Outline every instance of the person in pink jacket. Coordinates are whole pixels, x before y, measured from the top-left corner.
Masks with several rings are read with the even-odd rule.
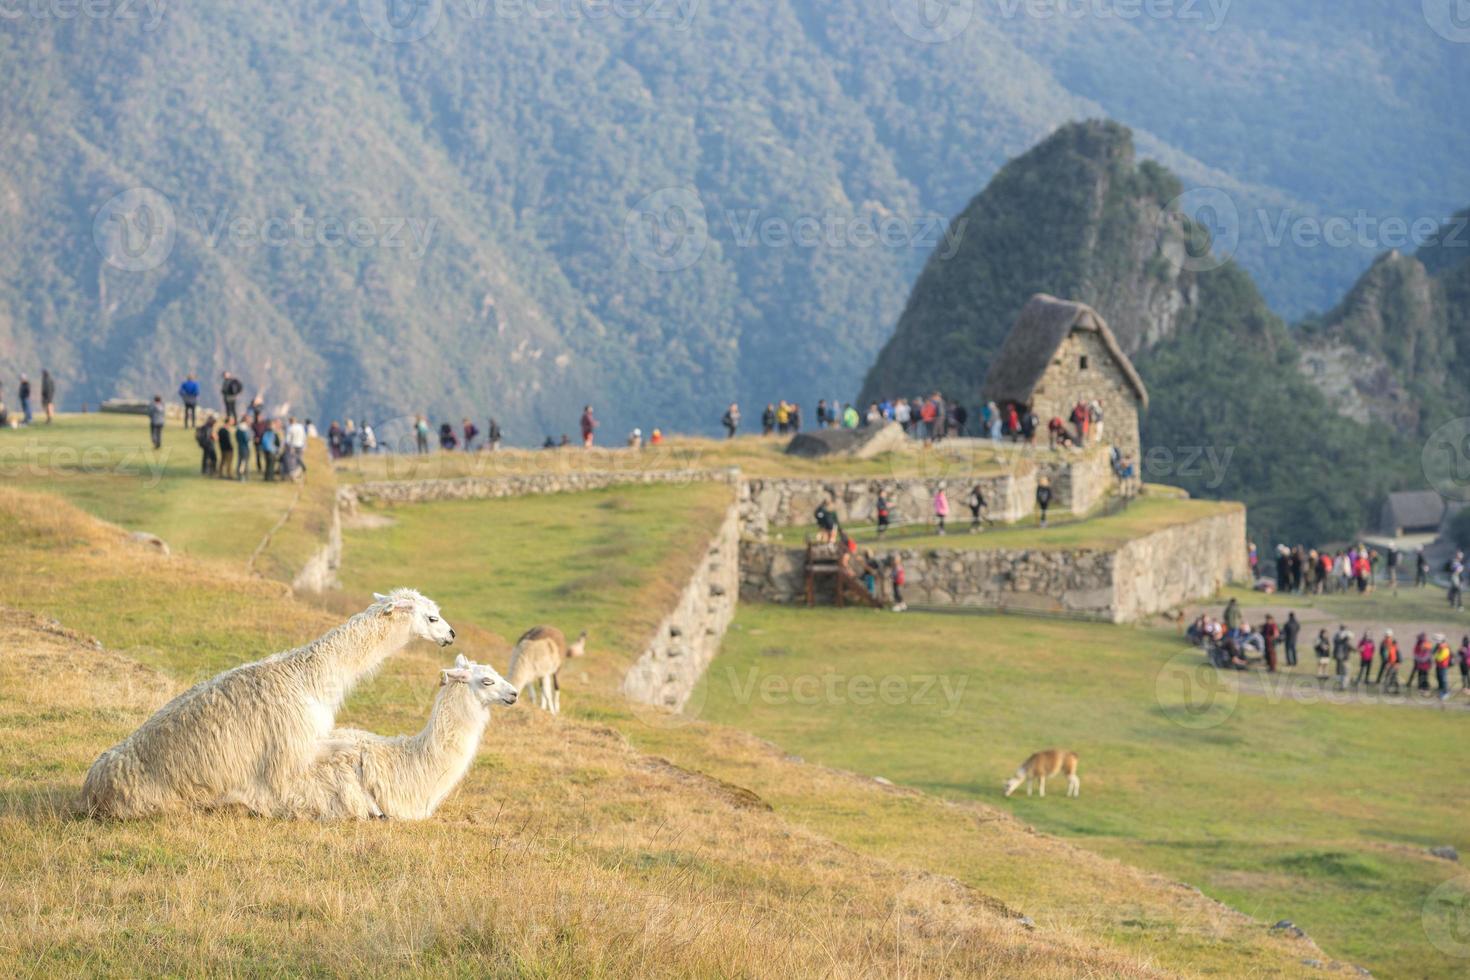
[[[944,535],[946,520],[950,512],[948,500],[943,485],[939,485],[936,489],[933,500],[934,511],[939,535]]]

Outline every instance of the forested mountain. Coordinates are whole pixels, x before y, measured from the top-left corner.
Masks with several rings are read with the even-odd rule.
[[[1444,224],[1414,255],[1392,250],[1380,256],[1337,306],[1324,316],[1304,322],[1302,342],[1309,375],[1342,414],[1423,436],[1450,418],[1470,414],[1470,214],[1469,209]]]
[[[1116,123],[1092,122],[1064,127],[1040,145],[1008,164],[953,222],[974,228],[949,258],[933,256],[920,276],[894,334],[869,374],[862,397],[924,393],[935,388],[974,404],[991,358],[1029,295],[1045,292],[1087,302],[1101,312],[1143,376],[1152,398],[1143,426],[1144,478],[1183,486],[1198,494],[1245,500],[1254,532],[1264,540],[1337,541],[1359,531],[1381,492],[1410,481],[1418,450],[1387,425],[1362,424],[1340,415],[1303,373],[1295,340],[1240,266],[1211,252],[1208,231],[1166,207],[1179,192],[1178,179],[1152,161],[1137,162],[1130,132]]]
[[[1470,175],[1470,159],[1456,149],[1469,46],[1449,43],[1408,6],[1309,0],[1291,7],[1237,0],[1220,19],[1040,17],[1032,4],[950,4],[939,22],[910,0],[856,5],[827,0],[544,5],[441,0],[384,9],[384,0],[273,0],[245,6],[202,0],[189,4],[88,5],[75,17],[42,3],[0,20],[0,218],[0,372],[54,368],[65,404],[175,388],[181,371],[235,369],[274,402],[292,401],[322,415],[497,414],[518,443],[571,428],[581,404],[594,401],[614,433],[634,424],[711,428],[724,401],[848,394],[893,326],[914,277],[932,252],[950,250],[941,229],[1001,164],[1068,120],[1111,114],[1135,125],[1141,148],[1193,184],[1222,188],[1237,211],[1242,263],[1263,272],[1280,309],[1323,308],[1368,261],[1362,250],[1260,252],[1258,211],[1436,213]]]

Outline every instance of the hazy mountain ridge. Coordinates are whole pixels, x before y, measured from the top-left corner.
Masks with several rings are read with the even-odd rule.
[[[60,378],[63,403],[172,389],[187,366],[207,375],[231,366],[270,396],[327,415],[498,414],[515,442],[570,429],[582,402],[594,401],[614,434],[634,424],[710,428],[723,401],[848,394],[888,334],[944,222],[1005,161],[1069,118],[1097,115],[1106,107],[1067,81],[1062,49],[1021,35],[1054,30],[976,6],[967,28],[945,44],[925,44],[905,35],[888,5],[857,9],[821,0],[771,4],[660,8],[673,19],[510,17],[494,4],[444,2],[436,28],[418,43],[385,43],[364,23],[370,1],[325,0],[238,9],[208,0],[164,9],[157,20],[27,17],[0,22],[0,74],[11,97],[0,104],[0,213],[12,231],[0,248],[0,355],[17,370],[49,364]],[[158,191],[171,209],[176,236],[165,261],[138,272],[107,264],[94,243],[94,221],[112,196],[141,186]],[[1243,206],[1317,206],[1267,165],[1235,178],[1159,133],[1139,133],[1139,144],[1190,179],[1228,188]],[[259,240],[297,215],[322,223],[418,221],[428,246],[329,246],[290,230],[285,246]],[[645,218],[674,245],[697,239],[674,269],[650,255]],[[792,243],[792,228],[830,221],[841,229],[837,245]],[[1136,24],[1123,40],[1150,51],[1171,28]],[[692,231],[668,226],[670,200],[696,210]],[[1270,149],[1272,134],[1244,129],[1231,144]],[[1429,153],[1419,174],[1457,172]],[[219,228],[224,216],[248,225],[244,240]],[[898,230],[887,244],[864,237],[875,226]],[[1345,32],[1378,16],[1354,8]],[[1208,77],[1229,67],[1219,58],[1199,69]],[[1431,69],[1445,56],[1417,48]],[[1272,266],[1306,269],[1289,256]]]

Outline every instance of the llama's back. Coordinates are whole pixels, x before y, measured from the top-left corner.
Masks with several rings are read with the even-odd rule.
[[[507,674],[508,681],[519,690],[533,681],[552,674],[559,670],[566,653],[567,645],[565,636],[557,627],[542,625],[531,628],[521,636],[511,653]]]
[[[178,808],[237,801],[260,813],[270,808],[272,793],[283,788],[312,761],[322,726],[323,711],[302,689],[289,662],[273,658],[232,669],[185,691],[163,706],[122,742],[103,753],[88,772],[79,802],[80,810],[102,816],[131,817]],[[329,726],[331,713],[328,707],[324,715]]]

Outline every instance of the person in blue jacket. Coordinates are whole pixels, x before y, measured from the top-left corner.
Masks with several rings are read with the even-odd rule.
[[[200,390],[199,385],[193,374],[189,374],[184,382],[180,385],[179,392],[184,408],[184,424],[185,428],[191,428],[195,425],[196,411]]]

